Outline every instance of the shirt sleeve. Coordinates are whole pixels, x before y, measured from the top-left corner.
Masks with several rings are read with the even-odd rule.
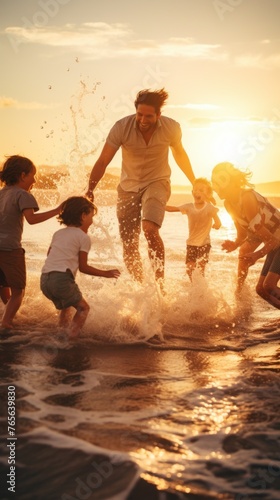
[[[35,212],[39,210],[39,207],[37,202],[34,196],[30,193],[24,190],[22,190],[19,195],[18,200],[18,205],[21,212],[26,209],[29,208],[33,208]]]
[[[88,234],[84,234],[82,240],[81,238],[80,251],[82,251],[88,253],[89,253],[91,246],[91,242],[90,238]]]
[[[117,150],[121,147],[122,143],[121,125],[120,124],[119,122],[116,122],[111,129],[106,139],[106,142],[111,146]]]
[[[254,233],[256,233],[264,226],[265,222],[265,216],[259,213],[249,222],[248,229],[252,231]]]
[[[171,148],[172,147],[175,147],[181,145],[182,137],[182,133],[180,124],[178,122],[174,121],[174,129],[170,143]]]
[[[186,204],[182,205],[178,207],[181,213],[184,214],[188,214],[190,205],[189,204]]]

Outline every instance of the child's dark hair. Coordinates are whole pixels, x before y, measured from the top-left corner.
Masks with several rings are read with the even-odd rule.
[[[156,113],[159,114],[163,105],[164,105],[168,97],[168,93],[166,92],[164,88],[162,88],[162,89],[154,91],[149,90],[151,89],[146,89],[139,91],[134,102],[136,109],[139,104],[144,104],[149,105],[154,107]]]
[[[61,212],[57,218],[60,223],[69,226],[69,225],[79,227],[82,225],[82,214],[87,214],[93,210],[94,216],[97,212],[97,208],[88,198],[81,196],[73,196],[64,201],[61,207]]]
[[[17,184],[19,181],[22,173],[29,174],[34,166],[33,162],[29,159],[25,157],[17,155],[14,155],[7,158],[3,165],[2,170],[0,173],[0,181],[9,186]]]

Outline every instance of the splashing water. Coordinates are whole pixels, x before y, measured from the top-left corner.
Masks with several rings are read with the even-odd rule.
[[[77,281],[91,309],[81,337],[70,343],[67,333],[57,328],[57,310],[40,292],[39,283],[41,270],[52,235],[60,226],[55,218],[33,227],[25,224],[23,239],[26,255],[28,280],[25,299],[16,319],[18,327],[14,332],[1,334],[1,400],[6,401],[7,386],[15,385],[17,398],[17,499],[22,500],[41,498],[60,500],[75,498],[131,500],[149,498],[195,499],[228,499],[235,500],[260,498],[271,500],[279,498],[279,348],[280,330],[276,323],[279,312],[257,297],[254,289],[262,262],[251,268],[241,298],[235,298],[237,253],[223,254],[220,243],[233,235],[233,228],[228,226],[211,233],[212,247],[205,277],[194,272],[192,284],[185,273],[186,219],[180,214],[167,214],[160,232],[166,248],[166,265],[165,296],[161,294],[149,262],[145,238],[141,234],[140,245],[145,277],[142,285],[133,281],[124,266],[115,210],[115,193],[96,189],[96,200],[99,210],[89,231],[92,243],[88,261],[97,267],[118,267],[122,273],[118,281],[78,274]],[[72,194],[84,194],[88,174],[84,163],[98,144],[82,142],[103,116],[104,108],[102,99],[96,120],[90,114],[90,103],[100,86],[80,83],[80,92],[71,99],[71,108],[74,138],[66,175],[60,179],[56,190],[36,190],[42,210]],[[7,468],[7,450],[5,446],[0,465]],[[1,420],[5,436],[7,416]],[[86,121],[87,135],[82,131]]]

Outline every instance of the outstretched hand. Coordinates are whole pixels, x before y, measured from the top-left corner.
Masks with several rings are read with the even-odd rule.
[[[117,269],[110,269],[112,270],[108,270],[104,272],[104,277],[111,278],[118,278],[120,275],[121,274],[119,270]]]
[[[235,241],[227,240],[225,240],[222,244],[222,249],[226,251],[228,253],[234,251],[237,247],[238,246]]]

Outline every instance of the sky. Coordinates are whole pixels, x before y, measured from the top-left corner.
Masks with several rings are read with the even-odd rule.
[[[134,101],[137,92],[143,88],[156,89],[165,88],[170,95],[161,113],[178,121],[182,129],[182,142],[190,158],[196,177],[210,177],[212,168],[220,161],[231,161],[241,168],[253,171],[252,182],[259,183],[279,180],[280,134],[280,0],[96,0],[0,0],[0,57],[2,70],[0,84],[0,161],[13,154],[21,154],[30,158],[37,165],[77,165],[77,172],[86,165],[93,165],[104,143],[107,133],[116,120],[135,112]],[[171,156],[172,184],[190,184],[176,165]],[[118,152],[110,166],[120,167],[121,156]]]

